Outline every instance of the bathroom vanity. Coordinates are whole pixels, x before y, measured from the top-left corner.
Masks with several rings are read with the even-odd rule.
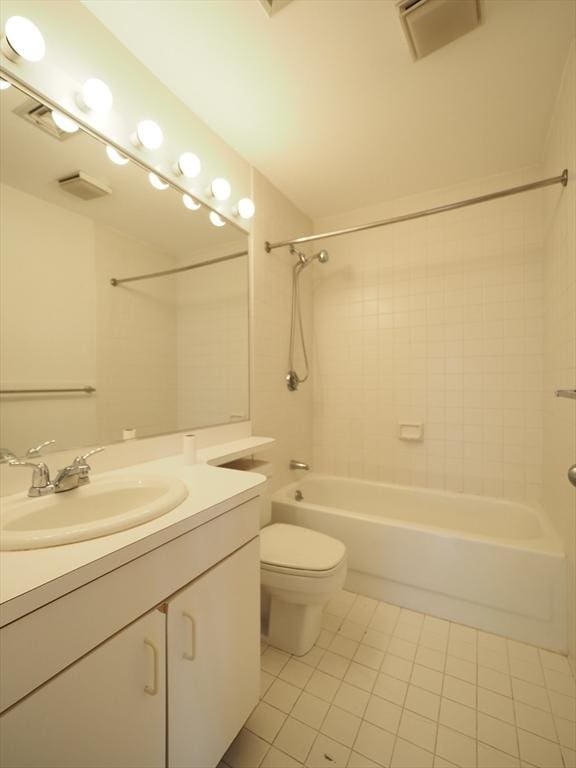
[[[257,702],[259,679],[259,507],[264,477],[202,464],[184,466],[179,455],[103,474],[93,480],[148,475],[178,477],[188,488],[188,497],[171,511],[142,525],[103,537],[57,547],[2,553],[0,655],[2,678],[0,729],[0,765],[12,768],[20,766],[92,766],[100,768],[180,766],[203,768],[216,765]]]

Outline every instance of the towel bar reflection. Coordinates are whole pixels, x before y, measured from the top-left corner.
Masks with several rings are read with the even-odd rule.
[[[566,390],[557,390],[555,393],[556,396],[559,397],[571,399],[576,399],[576,389],[570,389]]]
[[[95,387],[88,385],[82,387],[60,388],[41,388],[19,389],[0,389],[0,395],[9,394],[43,394],[66,393],[80,393],[91,394],[96,391]]]

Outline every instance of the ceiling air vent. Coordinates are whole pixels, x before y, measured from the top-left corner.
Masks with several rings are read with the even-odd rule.
[[[269,16],[273,16],[288,5],[293,0],[260,0],[261,5],[266,11]]]
[[[478,0],[397,0],[397,4],[401,22],[412,54],[416,60],[424,57],[477,27],[480,22],[480,17]]]
[[[112,189],[102,182],[90,176],[83,171],[79,171],[66,177],[58,179],[59,184],[62,189],[83,200],[90,200],[105,196],[112,193]]]
[[[28,99],[15,109],[14,113],[53,137],[60,141],[64,141],[78,134],[63,131],[57,127],[52,118],[51,110],[47,107],[32,99]]]

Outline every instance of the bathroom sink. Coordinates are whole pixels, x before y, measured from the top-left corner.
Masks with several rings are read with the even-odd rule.
[[[0,550],[20,550],[49,547],[96,538],[140,525],[168,512],[184,501],[188,494],[188,489],[182,481],[176,478],[158,476],[126,477],[98,480],[71,491],[38,498],[30,498],[23,493],[4,500],[0,517]]]

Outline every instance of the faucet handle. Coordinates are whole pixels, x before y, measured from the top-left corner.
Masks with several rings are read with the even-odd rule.
[[[33,474],[31,486],[28,492],[28,496],[39,496],[54,489],[50,481],[50,474],[48,466],[43,462],[37,463],[15,458],[8,461],[9,466],[33,467]]]
[[[95,454],[100,453],[106,449],[103,447],[98,447],[93,449],[82,455],[77,456],[72,463],[76,465],[79,464],[86,464],[88,458]]]
[[[25,458],[32,458],[40,456],[42,449],[49,445],[55,444],[56,440],[52,439],[52,440],[45,441],[35,447],[29,448],[25,454]]]
[[[13,451],[9,449],[5,448],[0,448],[0,463],[8,463],[12,460],[17,459],[17,458]]]

